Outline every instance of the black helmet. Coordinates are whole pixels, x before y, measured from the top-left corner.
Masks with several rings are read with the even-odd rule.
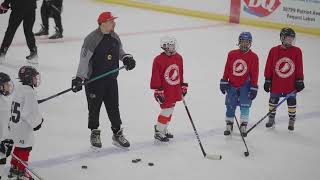
[[[286,36],[287,38],[288,36],[291,37],[295,38],[296,34],[294,30],[292,28],[286,27],[284,28],[282,28],[280,34],[280,38],[282,42]]]
[[[29,85],[33,87],[37,87],[38,86],[40,82],[38,82],[37,77],[39,74],[39,73],[34,67],[30,66],[25,66],[21,67],[19,71],[18,76],[23,85]],[[33,80],[36,79],[36,81]]]
[[[10,77],[8,77],[10,76],[2,72],[0,72],[0,94],[7,96],[12,93],[9,91],[11,90],[7,91],[4,89],[4,84],[11,81]]]

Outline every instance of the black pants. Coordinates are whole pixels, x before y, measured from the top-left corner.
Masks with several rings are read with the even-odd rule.
[[[43,26],[47,29],[49,28],[49,17],[52,17],[54,19],[56,26],[62,34],[63,31],[61,19],[61,12],[62,8],[61,7],[57,7],[53,4],[54,5],[48,5],[44,0],[41,7],[41,17]]]
[[[88,120],[89,120],[88,124],[88,128],[91,129],[97,129],[99,126],[99,118],[102,102],[104,103],[109,119],[111,123],[111,128],[115,134],[120,128],[122,123],[121,121],[119,109],[119,101],[118,88],[118,84],[116,79],[101,79],[103,80],[98,80],[91,83],[85,86],[86,94],[88,105],[89,115]]]
[[[9,48],[11,44],[17,29],[23,20],[23,25],[25,37],[27,42],[27,44],[30,50],[32,50],[36,48],[34,35],[32,31],[35,20],[35,9],[31,9],[29,10],[22,10],[24,11],[18,10],[12,10],[12,11],[10,15],[9,22],[3,41],[1,47],[1,49],[5,48]]]

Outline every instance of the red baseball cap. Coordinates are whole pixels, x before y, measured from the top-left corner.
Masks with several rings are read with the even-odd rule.
[[[100,24],[109,20],[113,20],[117,18],[118,17],[114,17],[111,12],[103,12],[99,15],[98,19],[98,23]]]

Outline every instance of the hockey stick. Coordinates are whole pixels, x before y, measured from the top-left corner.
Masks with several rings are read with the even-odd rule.
[[[100,75],[93,78],[89,80],[82,83],[81,86],[86,85],[98,79],[100,79],[116,72],[120,71],[122,69],[126,67],[124,66],[121,67],[113,70],[112,70]],[[71,88],[69,88],[63,91],[49,97],[39,100],[38,101],[39,104],[44,102],[61,95],[66,93],[72,90],[72,86]]]
[[[205,158],[213,160],[221,160],[222,158],[222,156],[220,155],[216,155],[208,154],[205,152],[203,147],[198,133],[194,124],[188,108],[186,103],[184,99],[184,97],[182,97],[183,103],[185,107],[187,113],[190,121],[192,125],[193,129],[199,144],[203,155]]]
[[[247,134],[259,124],[274,111],[285,101],[292,95],[296,93],[297,91],[295,90],[285,96],[285,98],[284,98],[271,110],[256,123],[245,133]]]
[[[246,157],[249,156],[249,152],[246,142],[242,133],[241,132],[239,123],[236,116],[235,117],[235,118],[239,131],[244,144],[246,148],[246,152],[244,152],[244,154]]]
[[[11,153],[12,158],[13,158],[18,161],[18,162],[24,166],[25,166],[25,168],[29,171],[36,177],[40,180],[44,180],[40,175],[33,170],[23,161],[15,155],[16,154]]]

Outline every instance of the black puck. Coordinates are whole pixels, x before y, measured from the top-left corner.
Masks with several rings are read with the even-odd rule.
[[[85,165],[82,165],[81,167],[82,169],[86,169],[89,168]]]
[[[142,160],[139,158],[135,160],[138,162],[140,162]]]
[[[131,161],[133,162],[131,163],[135,163],[139,162],[135,159]]]
[[[244,152],[244,154],[246,157],[249,156],[249,152]]]
[[[150,166],[154,166],[154,163],[150,162],[147,164]]]

